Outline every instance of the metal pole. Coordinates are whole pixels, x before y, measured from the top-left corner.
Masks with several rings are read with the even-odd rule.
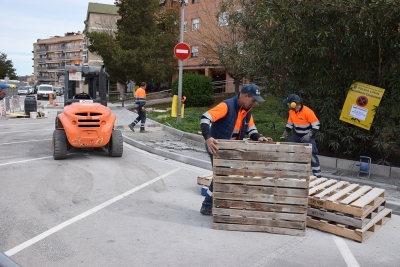
[[[182,85],[183,65],[183,60],[179,60],[179,68],[178,87],[178,109],[177,124],[179,125],[181,122],[181,109],[182,89]],[[181,0],[181,18],[180,37],[180,42],[183,43],[184,37],[184,6],[186,5],[185,0]]]

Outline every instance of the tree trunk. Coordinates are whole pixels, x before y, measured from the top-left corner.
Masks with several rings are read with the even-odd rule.
[[[235,91],[236,94],[239,94],[239,89],[240,79],[236,79],[238,78],[234,79]]]

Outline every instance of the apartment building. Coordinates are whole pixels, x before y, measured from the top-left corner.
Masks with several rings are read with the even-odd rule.
[[[184,8],[184,41],[191,49],[191,53],[189,58],[183,61],[183,72],[191,72],[197,74],[205,75],[211,77],[214,84],[214,90],[216,93],[225,92],[234,92],[234,82],[225,69],[219,64],[218,49],[230,39],[227,18],[227,14],[219,14],[221,0],[186,0],[187,4]],[[159,0],[167,8],[177,8],[180,16],[182,13],[181,0]],[[178,69],[173,78],[174,79],[178,77]],[[236,7],[239,13],[241,10],[241,6]]]
[[[37,42],[33,44],[34,78],[36,85],[43,84],[51,84],[55,86],[64,85],[64,74],[65,66],[70,65],[79,65],[83,63],[84,58],[83,49],[84,35],[80,31],[76,32],[68,32],[63,36],[55,36],[45,39],[37,39]]]
[[[114,35],[117,30],[117,24],[116,24],[118,17],[118,8],[114,5],[102,4],[89,2],[88,7],[86,19],[84,22],[85,26],[84,33],[94,32],[92,31],[101,32],[105,32]],[[87,50],[88,41],[89,42],[87,38],[85,38],[84,45],[85,64],[92,66],[99,66],[103,65],[102,57]]]

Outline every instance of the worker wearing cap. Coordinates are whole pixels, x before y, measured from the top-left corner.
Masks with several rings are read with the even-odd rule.
[[[302,104],[302,100],[298,95],[294,94],[290,94],[287,98],[283,100],[283,104],[287,105],[289,108],[289,112],[288,121],[286,127],[282,136],[284,139],[288,139],[288,133],[293,129],[293,135],[289,138],[288,142],[304,143],[308,143],[312,144],[312,152],[311,169],[314,175],[319,178],[321,177],[321,172],[319,160],[317,156],[318,152],[315,140],[315,136],[318,131],[320,127],[320,123],[313,110]]]
[[[242,88],[240,93],[234,97],[223,101],[213,108],[202,114],[200,122],[203,136],[206,143],[206,148],[211,160],[211,165],[213,161],[213,154],[217,152],[218,139],[238,140],[242,140],[246,133],[251,140],[263,142],[272,142],[272,138],[268,137],[262,137],[258,132],[253,119],[252,112],[253,105],[257,102],[264,102],[264,100],[260,94],[260,88],[254,84],[247,84]],[[211,183],[201,207],[200,213],[204,215],[212,215],[212,199],[213,183]]]
[[[141,82],[140,86],[136,91],[136,98],[135,102],[136,108],[138,115],[136,119],[130,124],[128,126],[134,133],[134,127],[139,121],[141,122],[140,127],[140,133],[147,133],[146,129],[145,131],[146,113],[145,107],[146,101],[146,89],[147,85],[145,82]]]

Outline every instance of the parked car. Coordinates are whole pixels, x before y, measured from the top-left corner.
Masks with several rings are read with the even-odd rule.
[[[30,91],[28,86],[22,86],[18,88],[18,95],[22,95],[23,94],[27,95],[30,94]]]
[[[0,87],[0,100],[2,100],[6,95],[6,93],[4,89]]]
[[[28,94],[34,94],[34,88],[32,86],[28,85],[29,86],[25,86],[28,88],[29,92]]]
[[[49,84],[42,84],[38,86],[37,96],[37,100],[40,100],[44,98],[49,98],[49,95],[53,93],[53,86]]]
[[[56,88],[55,86],[56,93],[59,97],[60,96],[64,94],[64,87],[62,86],[57,86]]]

